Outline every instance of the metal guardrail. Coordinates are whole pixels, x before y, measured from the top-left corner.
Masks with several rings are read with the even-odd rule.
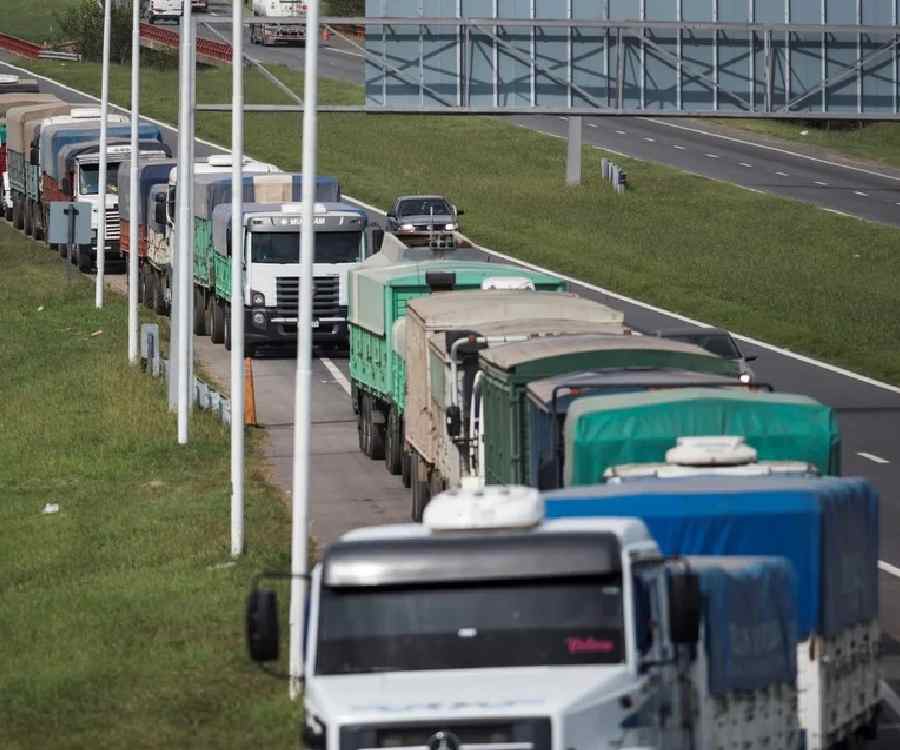
[[[179,33],[170,29],[165,29],[146,23],[141,23],[139,33],[142,41],[149,41],[177,51],[179,43]],[[230,44],[203,38],[197,38],[197,51],[198,55],[214,62],[231,63],[232,59],[232,49]]]
[[[81,61],[81,55],[74,52],[59,50],[48,50],[42,49],[38,55],[41,59],[48,59],[79,62]]]
[[[0,48],[21,56],[33,59],[37,59],[44,48],[39,45],[11,35],[0,32]]]

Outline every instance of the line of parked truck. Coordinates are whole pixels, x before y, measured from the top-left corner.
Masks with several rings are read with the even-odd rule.
[[[351,532],[329,548],[312,574],[305,644],[305,741],[307,748],[468,750],[671,749],[824,750],[875,736],[879,722],[878,497],[866,480],[841,477],[841,439],[835,413],[823,404],[755,380],[740,362],[678,339],[640,335],[628,327],[620,310],[570,294],[564,280],[497,261],[456,243],[411,247],[390,233],[376,237],[361,210],[343,201],[337,179],[319,176],[315,186],[314,324],[319,342],[347,342],[360,449],[409,486],[411,523]],[[111,142],[107,177],[96,174],[100,114],[24,91],[1,93],[0,112],[9,186],[7,216],[39,240],[45,235],[49,202],[72,199],[97,205],[99,179],[109,181],[107,259],[133,255],[139,261],[140,299],[163,315],[169,311],[177,223],[175,206],[182,179],[156,126],[142,126],[137,207],[130,204],[130,146]],[[242,178],[243,305],[248,348],[295,340],[298,312],[301,176],[248,160]],[[193,164],[194,215],[191,224],[194,332],[227,344],[231,281],[231,161],[223,155]],[[277,657],[275,596],[257,588],[248,606],[248,636],[253,657],[265,662]],[[91,245],[58,249],[87,271],[96,259],[96,218]],[[109,137],[127,139],[128,121],[112,118]],[[129,247],[130,223],[138,223],[138,248]]]
[[[53,248],[86,273],[96,266],[100,191],[99,162],[100,113],[96,108],[77,107],[36,91],[31,92],[0,94],[0,121],[4,122],[3,155],[10,154],[4,175],[11,187],[5,207],[8,218],[36,240],[46,239],[51,202],[86,202],[91,204],[91,243]],[[139,300],[160,314],[169,314],[172,297],[173,266],[178,230],[176,197],[179,186],[178,166],[157,125],[140,124],[138,206],[130,205],[130,123],[124,115],[109,115],[108,126],[105,260],[113,269],[135,251],[139,266]],[[294,344],[297,333],[302,175],[283,172],[273,165],[247,160],[242,168],[244,280],[243,299],[247,353],[251,357],[259,346]],[[190,173],[195,206],[191,224],[193,299],[193,331],[230,348],[231,264],[231,157],[218,154],[195,163]],[[366,213],[342,200],[339,181],[328,176],[316,179],[314,220],[317,229],[314,265],[314,338],[317,343],[344,346],[347,340],[347,271],[374,251]],[[130,248],[131,222],[138,223],[138,248]]]
[[[640,335],[626,327],[621,311],[571,294],[561,279],[459,250],[408,249],[388,233],[381,250],[349,272],[350,372],[360,449],[410,486],[412,523],[355,530],[328,548],[313,571],[305,637],[305,747],[347,750],[388,747],[491,750],[783,748],[789,750],[853,747],[877,734],[880,694],[878,603],[878,495],[867,481],[841,476],[841,438],[834,410],[806,396],[780,393],[749,375],[743,362],[677,339]],[[260,663],[278,658],[275,592],[256,586],[247,605],[249,653]]]

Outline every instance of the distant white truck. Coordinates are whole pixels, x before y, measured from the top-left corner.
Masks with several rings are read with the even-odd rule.
[[[183,4],[182,0],[144,0],[144,9],[143,14],[151,24],[162,20],[173,20],[177,22],[183,14]],[[207,0],[192,0],[191,6],[193,12],[199,12],[206,13],[208,9],[208,4]]]
[[[475,492],[447,492],[432,500],[421,523],[353,530],[329,548],[312,573],[305,644],[304,746],[310,750],[356,750],[386,748],[450,750],[712,750],[723,748],[800,749],[802,740],[797,717],[795,613],[791,596],[791,569],[779,558],[664,558],[641,520],[616,518],[544,520],[542,501],[535,490],[493,487]],[[248,601],[247,630],[251,656],[262,663],[278,658],[277,601],[273,591],[256,588]]]
[[[269,46],[280,44],[305,44],[306,37],[305,20],[307,9],[307,3],[303,0],[253,0],[252,9],[254,16],[269,17],[297,17],[297,24],[273,24],[269,23],[251,24],[250,29],[250,42]]]

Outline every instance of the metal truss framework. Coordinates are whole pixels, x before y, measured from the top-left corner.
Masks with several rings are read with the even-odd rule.
[[[898,120],[900,26],[892,25],[766,23],[465,17],[320,17],[320,25],[353,46],[364,57],[367,74],[366,100],[358,105],[319,105],[318,111],[368,114],[491,115],[547,114],[597,116],[736,117],[749,118]],[[605,70],[592,71],[572,54],[573,37],[597,39]],[[524,96],[500,97],[499,53],[517,70]],[[535,40],[549,36],[568,40],[568,60],[546,59],[535,52]],[[645,96],[644,85],[655,84],[644,62],[650,58],[667,79],[665,107],[657,97]],[[799,84],[791,69],[791,56],[809,55],[818,69],[816,79]],[[874,75],[889,95],[880,97],[878,107],[863,107],[863,79]],[[724,83],[718,52],[720,41],[741,56],[739,77],[731,69]],[[828,107],[829,92],[855,85],[856,104]],[[245,105],[246,112],[303,111],[302,103],[286,105]],[[713,66],[690,52],[690,45],[715,45]],[[681,95],[688,85],[709,99],[700,106],[690,106]],[[398,54],[389,50],[391,37],[410,42],[417,54]],[[296,17],[253,17],[244,23],[296,24]],[[365,26],[367,44],[361,45],[341,30],[349,26]],[[539,82],[555,92],[557,101],[543,104],[535,94]],[[602,87],[577,81],[575,70],[603,78]],[[476,48],[487,60],[490,81],[473,63]],[[230,104],[197,104],[200,111],[230,111]],[[438,51],[427,52],[423,38],[433,39]],[[485,103],[483,90],[492,86],[492,101]],[[473,102],[473,86],[480,86],[481,97]],[[515,42],[531,39],[530,49]],[[840,47],[842,59],[831,56]],[[392,89],[404,92],[403,96],[392,95]],[[443,62],[430,61],[441,53]],[[441,83],[429,81],[429,73]]]

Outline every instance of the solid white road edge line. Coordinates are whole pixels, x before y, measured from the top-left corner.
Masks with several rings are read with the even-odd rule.
[[[483,247],[469,240],[473,246],[487,253],[521,265],[536,271],[555,275],[569,282],[612,298],[689,324],[704,327],[712,327],[710,325],[637,299],[570,277]],[[874,387],[900,395],[900,387],[839,367],[739,333],[731,332],[738,340],[795,360]],[[2,63],[7,67],[40,79],[84,97],[98,102],[99,98],[47,77],[9,63]],[[346,194],[348,199],[373,212],[384,215],[385,211]],[[229,150],[220,145],[197,137],[196,141],[229,154]],[[147,117],[142,117],[146,121],[151,122],[176,133],[177,129],[166,123]],[[129,113],[129,110],[110,104],[120,111]]]
[[[644,119],[655,124],[669,127],[731,142],[780,153],[796,158],[802,159],[829,166],[858,172],[894,181],[900,182],[900,177],[865,168],[828,160],[782,148],[746,140],[693,127],[689,127],[678,123],[670,122],[650,117],[644,117]]]
[[[900,568],[892,565],[891,564],[881,560],[879,560],[878,564],[878,568],[883,572],[887,573],[895,577],[900,578]]]
[[[880,464],[890,464],[890,461],[874,454],[869,453],[865,452],[857,452],[857,455],[875,463]]]
[[[349,382],[345,375],[331,359],[326,357],[320,357],[319,359],[333,377],[335,381],[345,392],[349,396],[351,393],[351,387]]]

